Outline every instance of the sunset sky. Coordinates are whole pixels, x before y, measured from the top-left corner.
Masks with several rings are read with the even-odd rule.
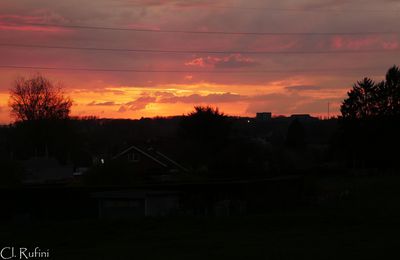
[[[216,106],[229,115],[254,116],[256,112],[269,111],[276,115],[286,115],[296,113],[308,113],[319,116],[326,116],[329,101],[332,114],[337,114],[340,103],[354,82],[366,76],[381,80],[389,67],[400,63],[400,30],[399,26],[400,2],[396,0],[283,0],[277,1],[235,0],[77,0],[60,1],[50,0],[0,0],[0,123],[12,122],[8,106],[9,89],[17,76],[29,76],[38,71],[55,82],[61,82],[66,94],[73,99],[72,116],[94,116],[112,118],[135,118],[159,116],[181,115],[192,110],[194,105],[202,104]],[[149,52],[150,50],[179,52]],[[44,66],[54,70],[41,70]],[[102,27],[96,29],[83,27]]]

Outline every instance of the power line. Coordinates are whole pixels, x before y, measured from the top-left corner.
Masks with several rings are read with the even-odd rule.
[[[399,13],[400,11],[400,10],[386,10],[356,9],[331,9],[313,8],[309,9],[293,8],[279,8],[257,7],[251,7],[231,6],[211,6],[208,8],[219,9],[227,9],[248,10],[257,11],[282,12],[314,12],[335,13],[357,13],[361,14],[366,13]]]
[[[284,70],[151,70],[129,69],[117,69],[95,68],[86,68],[64,67],[52,67],[30,66],[8,65],[0,65],[0,68],[5,69],[22,69],[45,70],[84,71],[103,72],[119,72],[142,73],[193,73],[228,74],[230,73],[234,74],[269,73],[309,73],[332,72],[359,71],[378,70],[382,69],[377,67],[371,68],[324,68],[302,69]]]
[[[326,51],[242,51],[238,50],[224,51],[202,50],[172,50],[150,49],[137,49],[115,48],[82,47],[72,46],[41,45],[26,44],[4,43],[0,43],[0,47],[9,47],[28,48],[51,49],[79,50],[90,51],[122,52],[154,53],[173,54],[237,54],[258,55],[269,54],[273,55],[278,54],[346,54],[369,53],[386,53],[399,52],[400,49],[387,50],[383,49],[352,50]]]
[[[76,29],[100,30],[119,31],[144,32],[159,33],[168,33],[191,34],[214,35],[237,35],[262,36],[293,35],[323,36],[326,35],[374,35],[395,34],[399,34],[400,32],[396,31],[384,31],[380,32],[376,31],[354,32],[250,32],[228,31],[204,31],[182,30],[175,30],[153,29],[124,28],[120,27],[93,26],[83,25],[67,25],[47,23],[14,23],[11,25],[28,25],[32,26],[53,27]]]

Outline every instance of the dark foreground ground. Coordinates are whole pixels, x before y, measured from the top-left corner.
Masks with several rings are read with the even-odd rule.
[[[311,184],[323,195],[319,200],[309,204],[289,209],[271,209],[270,213],[265,215],[217,218],[181,217],[177,218],[139,219],[120,221],[104,221],[94,220],[21,224],[13,224],[3,223],[0,228],[1,246],[38,246],[49,249],[53,259],[191,259],[396,259],[400,254],[400,176],[382,176],[333,177],[313,180]],[[340,193],[331,192],[340,189]]]

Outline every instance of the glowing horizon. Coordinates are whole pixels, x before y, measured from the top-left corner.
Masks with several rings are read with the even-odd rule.
[[[397,17],[395,12],[368,12],[367,16],[359,12],[349,12],[359,8],[357,1],[349,3],[334,0],[323,3],[317,0],[249,1],[188,1],[140,0],[133,3],[129,0],[119,0],[112,2],[105,0],[60,2],[45,0],[40,5],[30,0],[13,1],[5,0],[0,2],[0,65],[41,67],[110,69],[110,71],[86,71],[44,70],[39,72],[53,81],[63,83],[65,94],[74,99],[71,116],[94,116],[108,118],[133,118],[180,115],[190,112],[195,105],[212,105],[228,115],[241,116],[255,116],[256,112],[268,111],[276,115],[286,115],[302,113],[325,117],[330,102],[330,116],[338,115],[340,104],[354,83],[366,76],[380,81],[389,67],[399,63],[397,54],[400,50],[400,36],[397,30]],[[8,105],[8,90],[17,76],[29,77],[38,70],[0,68],[0,123],[12,122]],[[158,30],[174,30],[236,32],[276,32],[272,35],[163,33],[132,31],[82,29],[39,25],[42,24],[80,25]],[[364,10],[399,10],[400,4],[387,0],[379,2],[367,0],[362,2]],[[193,50],[193,53],[160,53],[109,51],[105,49]],[[11,45],[25,44],[48,46],[71,46],[79,49],[18,47]],[[216,6],[240,6],[266,7],[259,10],[249,10],[241,8],[213,8]],[[112,71],[119,69],[134,69],[160,72],[154,73],[135,73]],[[224,71],[273,71],[270,73],[218,73]],[[322,34],[297,34],[303,32],[321,32]],[[188,71],[185,73],[169,73],[164,71]],[[196,53],[196,50],[211,51],[211,53]],[[334,10],[334,12],[321,12],[317,10]],[[268,54],[250,54],[262,51]],[[335,34],[335,32],[348,32],[348,34]],[[287,35],[279,35],[283,32],[292,32]],[[99,50],[87,50],[83,48],[104,49]],[[190,73],[190,71],[204,71],[201,73]],[[339,51],[333,55],[328,52]]]

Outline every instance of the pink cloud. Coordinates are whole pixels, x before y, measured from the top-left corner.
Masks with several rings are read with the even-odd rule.
[[[4,30],[21,31],[32,31],[51,32],[65,32],[70,30],[68,30],[56,27],[38,26],[33,26],[15,25],[0,23],[0,30]]]
[[[339,37],[333,37],[331,41],[331,46],[335,49],[340,49],[344,47],[345,43],[344,44],[344,40],[343,38],[338,36]]]
[[[389,42],[384,42],[383,44],[383,48],[386,50],[394,50],[399,48],[399,42],[397,41],[387,41]]]
[[[18,22],[35,23],[39,23],[43,22],[43,18],[42,17],[26,15],[18,15],[10,14],[6,14],[4,15],[0,15],[0,20],[3,22],[10,22],[10,23],[14,22]]]
[[[393,50],[398,48],[399,44],[398,40],[392,37],[392,39],[387,39],[387,37],[379,36],[374,36],[354,37],[350,37],[336,36],[331,39],[331,48],[336,50],[340,49],[357,50],[367,49],[382,48],[386,50]]]
[[[46,12],[40,11],[37,16],[27,15],[28,16],[10,14],[0,15],[0,30],[25,31],[30,31],[53,32],[61,32],[70,31],[69,29],[52,26],[43,26],[39,25],[40,24],[51,23],[56,22],[60,23],[66,21],[62,17],[55,14],[51,12]],[[33,25],[37,23],[38,25]]]
[[[258,63],[254,61],[254,59],[247,57],[245,57],[240,54],[231,54],[231,55],[220,58],[221,57],[215,57],[211,56],[203,57],[196,58],[192,60],[185,63],[186,66],[209,67],[222,68],[234,68],[245,67],[254,66],[258,64]]]
[[[346,42],[346,47],[350,49],[354,49],[357,50],[362,48],[371,47],[375,45],[380,42],[380,41],[379,37],[365,37],[367,38],[357,39],[351,40],[353,39],[351,39]]]
[[[292,50],[301,47],[303,38],[296,36],[280,36],[276,35],[278,36],[270,36],[267,38],[260,37],[255,39],[250,42],[249,43],[249,49],[253,50],[254,51],[279,51]]]
[[[205,67],[206,65],[206,60],[211,59],[211,57],[204,58],[200,57],[201,58],[196,58],[190,61],[185,63],[186,66],[192,66]]]

